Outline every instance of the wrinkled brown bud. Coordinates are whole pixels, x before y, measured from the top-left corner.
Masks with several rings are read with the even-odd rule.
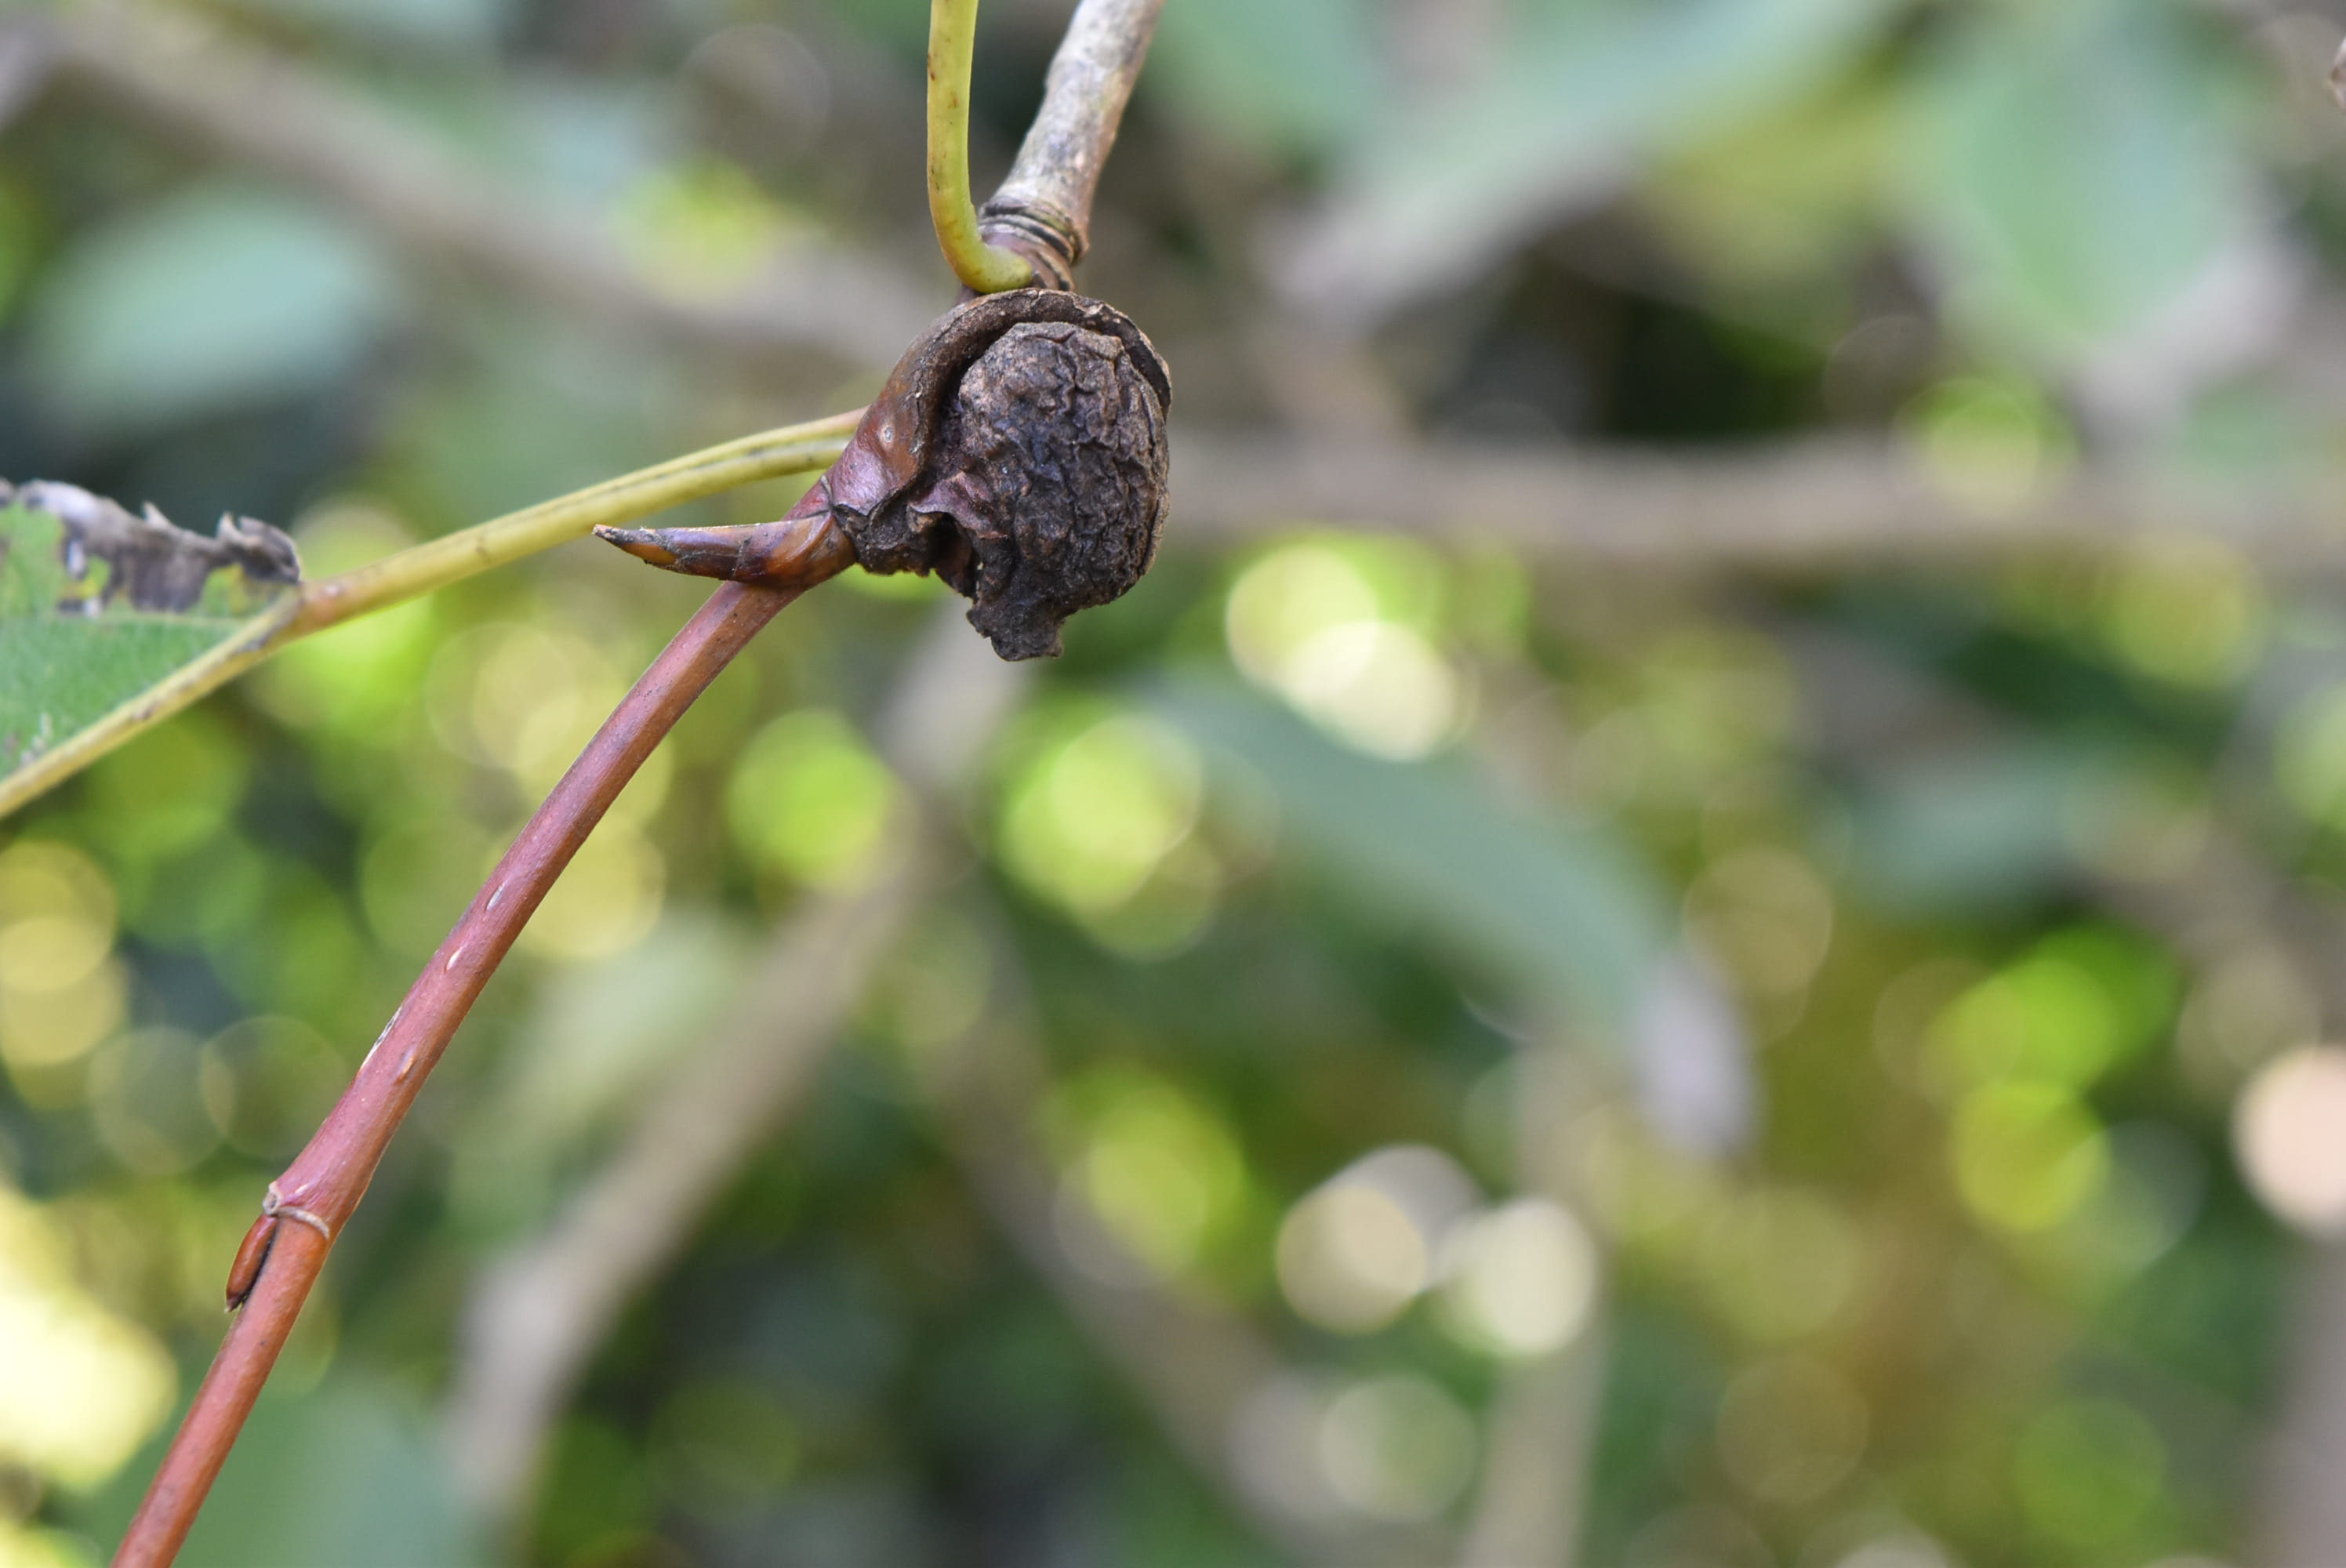
[[[1058,654],[1061,624],[1077,610],[1114,600],[1136,583],[1153,559],[1166,506],[1168,376],[1163,361],[1138,329],[1112,307],[1062,291],[1032,288],[975,298],[944,317],[904,355],[839,460],[782,522],[745,529],[597,530],[632,553],[671,569],[755,581],[803,581],[809,524],[826,520],[851,539],[857,562],[873,573],[932,572],[974,602],[969,619],[1005,659]]]

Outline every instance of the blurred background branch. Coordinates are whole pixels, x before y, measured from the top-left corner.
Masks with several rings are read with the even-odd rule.
[[[1518,1362],[1503,1380],[1488,1417],[1481,1482],[1457,1563],[1459,1568],[1571,1568],[1582,1561],[1591,1470],[1605,1376],[1602,1266],[1591,1251],[1583,1314],[1560,1342]],[[1587,1212],[1588,1196],[1580,1186],[1587,1151],[1579,1143],[1602,1095],[1588,1052],[1566,1031],[1553,1030],[1519,1049],[1520,1095],[1515,1136],[1518,1191],[1566,1216]]]
[[[2320,568],[2335,557],[2341,535],[2333,485],[2311,478],[2253,484],[2208,482],[2114,461],[2047,475],[2041,484],[1984,504],[1926,454],[1895,443],[1845,438],[1691,455],[1593,447],[1551,450],[1497,444],[1344,443],[1182,430],[1174,464],[1175,542],[1219,548],[1282,520],[1309,519],[1445,540],[1499,543],[1535,557],[1643,567],[1830,573],[1871,565],[1987,564],[2025,552],[2115,552],[2166,534],[2207,534],[2276,569]]]

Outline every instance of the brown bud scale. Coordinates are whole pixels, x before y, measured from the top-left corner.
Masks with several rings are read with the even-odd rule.
[[[972,299],[939,320],[903,356],[840,458],[783,521],[748,529],[601,531],[632,553],[670,569],[745,580],[780,580],[774,564],[807,555],[780,544],[825,521],[852,541],[856,561],[872,573],[932,572],[974,602],[969,619],[1006,659],[1058,654],[1061,624],[1076,610],[1109,602],[1129,588],[1152,562],[1166,512],[1169,380],[1162,359],[1135,324],[1110,306],[1059,290],[1030,288]]]
[[[1061,624],[1076,610],[1112,601],[1136,583],[1153,559],[1162,524],[1168,459],[1161,405],[1119,338],[1066,322],[1023,322],[1005,332],[965,372],[940,433],[935,484],[862,524],[843,522],[867,570],[931,570],[974,603],[969,619],[1005,658],[1057,655]]]

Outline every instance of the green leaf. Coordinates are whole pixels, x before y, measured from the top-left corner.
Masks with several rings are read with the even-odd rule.
[[[1854,802],[1848,859],[1857,887],[1881,909],[1914,918],[1993,911],[2055,891],[2078,872],[2080,828],[2104,815],[2128,779],[2124,759],[2103,746],[2044,738],[1881,769],[1869,779]]]
[[[1591,1013],[1617,1037],[1627,1035],[1669,949],[1672,923],[1659,882],[1619,843],[1600,831],[1532,816],[1514,808],[1455,762],[1394,763],[1344,749],[1280,709],[1227,690],[1198,687],[1172,691],[1158,707],[1198,741],[1236,757],[1269,784],[1280,805],[1282,832],[1322,869],[1372,901],[1423,918],[1436,944],[1535,996],[1563,995]]]
[[[135,517],[113,503],[68,485],[34,483],[16,489],[0,482],[0,779],[27,764],[217,647],[272,631],[294,606],[300,567],[291,542],[275,529],[249,519],[223,519],[212,538],[175,527],[151,511]]]
[[[2092,3],[1989,9],[1979,15],[1967,38],[1940,61],[1929,93],[1922,217],[1957,288],[1954,304],[1978,325],[2062,349],[2108,338],[2137,326],[2202,274],[2248,219],[2251,187],[2217,113],[2221,57],[2194,45],[2165,6]]]
[[[1637,162],[1699,143],[1790,102],[1843,67],[1898,9],[1887,0],[1680,0],[1672,4],[1565,9],[1560,15],[1525,24],[1487,53],[1487,64],[1437,96],[1374,116],[1363,124],[1332,202],[1305,234],[1288,283],[1296,295],[1338,311],[1382,312],[1426,290],[1468,281],[1495,256],[1618,185]]]
[[[200,186],[87,235],[52,268],[30,303],[28,348],[34,380],[68,417],[94,430],[133,432],[221,410],[267,402],[329,384],[349,371],[389,319],[394,290],[388,270],[363,242],[314,210],[277,196],[223,182]]]
[[[1322,154],[1343,148],[1369,122],[1385,94],[1381,66],[1374,54],[1371,15],[1352,0],[1286,0],[1272,5],[1255,0],[1185,0],[1165,11],[1154,49],[1158,69],[1196,120],[1214,131],[1266,152]]]

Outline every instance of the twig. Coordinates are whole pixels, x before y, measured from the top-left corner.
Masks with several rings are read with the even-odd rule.
[[[2346,1495],[2337,1484],[2340,1461],[2346,1457],[2346,1248],[2331,1240],[2306,1244],[2297,1263],[2283,1340],[2281,1410],[2263,1449],[2256,1561],[2280,1567],[2335,1562],[2346,1545]]]
[[[979,227],[986,238],[1027,258],[1041,279],[1058,288],[1070,287],[1072,270],[1086,251],[1096,188],[1154,33],[1163,0],[1080,0],[1047,75],[1045,97],[1008,175],[984,209]]]
[[[238,1314],[116,1557],[116,1568],[160,1568],[175,1556],[275,1360],[335,1238],[360,1200],[386,1147],[450,1039],[525,922],[625,784],[690,704],[759,629],[820,576],[787,589],[724,584],[655,659],[522,830],[374,1044],[351,1085],[305,1149],[273,1184],[231,1271],[227,1298]]]
[[[422,545],[304,587],[301,610],[290,635],[299,636],[394,605],[478,573],[589,534],[597,527],[620,525],[659,511],[767,479],[821,470],[835,461],[864,412],[859,409],[731,441],[637,471]]]
[[[1566,1348],[1507,1373],[1497,1391],[1486,1427],[1482,1483],[1457,1568],[1573,1568],[1578,1562],[1605,1374],[1606,1337],[1601,1323],[1590,1322]]]
[[[480,1277],[467,1308],[447,1420],[456,1472],[490,1513],[510,1518],[524,1505],[546,1436],[581,1370],[627,1303],[683,1244],[695,1223],[789,1113],[876,964],[956,860],[925,811],[902,826],[889,869],[867,887],[816,900],[776,934],[725,1030],[648,1104],[615,1155],[539,1237],[493,1263]],[[895,771],[923,795],[940,796],[964,778],[1026,686],[1027,667],[994,659],[949,605],[908,664],[880,727],[882,751]]]
[[[745,294],[709,302],[668,298],[648,284],[597,222],[481,178],[448,150],[291,58],[232,41],[214,23],[151,5],[124,17],[87,7],[0,21],[0,36],[47,48],[60,78],[166,132],[173,141],[262,170],[313,194],[410,252],[461,266],[519,293],[556,301],[583,317],[678,341],[699,351],[739,358],[818,347],[855,366],[886,366],[933,311],[920,287],[878,258],[810,248],[793,251]]]
[[[28,31],[0,30],[0,129],[4,129],[37,97],[53,67],[52,51],[44,39]]]
[[[303,636],[462,580],[473,575],[586,535],[597,526],[623,524],[760,480],[821,469],[835,460],[862,413],[860,410],[729,442],[620,476],[419,545],[345,573],[301,585],[301,592],[247,624],[246,634],[216,647],[72,737],[0,779],[0,819],[148,728],[189,706]]]
[[[1328,524],[1506,545],[1538,558],[1679,570],[1822,572],[1907,564],[1993,563],[2034,551],[2110,552],[2168,533],[2216,537],[2267,566],[2344,565],[2337,482],[2326,473],[2264,484],[2197,477],[2145,464],[2087,463],[2055,475],[1998,509],[1967,504],[1920,454],[1883,440],[1831,438],[1749,448],[1638,452],[1619,446],[1504,445],[1440,440],[1420,443],[1243,438],[1183,427],[1174,436],[1168,546],[1226,545],[1307,517]]]
[[[1457,1568],[1572,1568],[1578,1559],[1606,1363],[1600,1307],[1592,1306],[1589,1321],[1556,1349],[1510,1369],[1500,1380],[1486,1425],[1481,1481]],[[1575,1125],[1595,1096],[1598,1058],[1557,1033],[1519,1048],[1517,1068],[1525,1080],[1518,1109],[1516,1180],[1522,1191],[1545,1196],[1576,1213],[1585,1212],[1580,1185],[1569,1166],[1576,1151]]]
[[[927,189],[930,211],[940,248],[959,280],[975,293],[989,293],[1024,287],[1035,280],[1035,269],[1020,253],[988,244],[981,234],[970,194],[967,150],[967,123],[977,0],[933,0],[927,66]]]

